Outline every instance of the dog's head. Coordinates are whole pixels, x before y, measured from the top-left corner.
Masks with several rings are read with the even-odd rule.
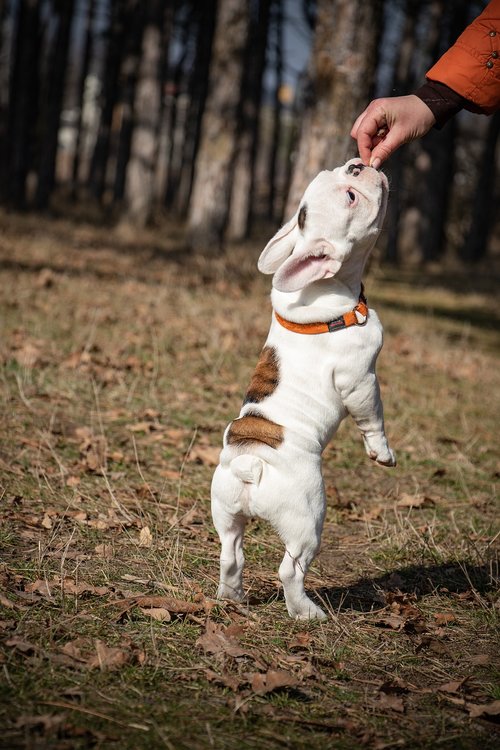
[[[313,282],[335,276],[347,260],[357,254],[363,264],[374,243],[382,225],[386,210],[388,186],[387,179],[384,174],[362,164],[360,159],[352,159],[342,166],[330,171],[323,171],[309,184],[292,219],[285,224],[267,244],[258,260],[258,267],[261,272],[274,275],[273,286],[281,292],[299,291]]]

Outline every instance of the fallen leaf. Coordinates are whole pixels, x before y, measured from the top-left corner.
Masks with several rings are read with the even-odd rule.
[[[397,631],[402,630],[405,623],[405,619],[400,616],[395,614],[393,615],[385,615],[377,618],[377,619],[374,623],[376,626],[387,627]]]
[[[59,713],[55,715],[49,714],[42,714],[34,716],[26,715],[22,715],[17,718],[14,726],[18,729],[33,729],[36,727],[43,727],[43,731],[47,732],[59,726],[61,723],[66,721],[66,715],[63,713]]]
[[[191,450],[188,457],[189,461],[195,461],[204,465],[214,466],[218,465],[221,449],[219,445],[218,447],[207,445],[195,445]]]
[[[251,673],[248,675],[252,690],[255,694],[262,695],[284,687],[295,687],[299,682],[294,674],[281,670],[269,669],[266,673]]]
[[[114,554],[114,550],[112,544],[102,543],[95,546],[94,550],[96,554],[104,560],[108,560],[112,558]]]
[[[24,590],[28,593],[37,593],[42,596],[46,596],[51,597],[52,595],[50,586],[48,581],[39,579],[33,582],[25,584]]]
[[[297,632],[294,636],[290,642],[289,641],[288,647],[290,650],[295,649],[307,649],[312,641],[310,633],[306,632]]]
[[[125,665],[130,659],[130,651],[117,647],[109,647],[102,641],[99,639],[95,639],[95,655],[88,662],[89,669],[98,668],[102,670],[109,669],[115,669]]]
[[[378,697],[376,704],[385,709],[389,709],[395,711],[399,713],[405,713],[405,706],[402,697],[398,695],[393,693],[389,693],[381,692]]]
[[[465,705],[467,709],[471,718],[490,717],[496,718],[500,716],[500,700],[496,700],[492,702],[487,704],[473,704],[469,703]]]
[[[252,656],[252,652],[248,649],[240,645],[234,636],[228,635],[222,626],[218,626],[215,622],[208,620],[206,626],[206,630],[204,634],[198,638],[195,645],[202,647],[205,653],[214,654],[218,654],[223,653],[234,658],[245,656]]]
[[[236,692],[244,682],[237,676],[224,672],[222,674],[218,674],[212,670],[206,668],[205,672],[205,676],[208,681],[227,687]]]
[[[440,692],[453,693],[458,693],[464,685],[469,678],[468,676],[459,680],[455,680],[445,683],[441,685],[437,688]]]
[[[42,355],[41,349],[32,343],[27,342],[15,352],[14,357],[20,367],[28,369],[32,369],[40,362]]]
[[[153,538],[150,530],[148,526],[144,526],[140,531],[139,536],[139,547],[147,548],[151,548],[153,543]]]
[[[6,646],[14,648],[19,651],[26,654],[35,653],[37,648],[32,644],[26,641],[18,636],[14,636],[4,642]]]
[[[451,613],[436,613],[434,616],[437,625],[440,626],[446,625],[452,622],[457,621],[455,615]]]
[[[171,621],[171,614],[167,609],[159,607],[146,608],[140,607],[140,611],[145,615],[150,617],[155,620],[162,622],[167,621]]]
[[[396,508],[415,508],[417,509],[434,506],[437,502],[432,498],[425,495],[419,495],[413,496],[406,493],[402,493],[400,497],[396,503]]]
[[[471,656],[469,660],[471,664],[478,665],[478,666],[487,665],[491,663],[491,657],[487,654],[480,654],[472,656]]]
[[[82,649],[87,645],[87,641],[81,637],[66,643],[60,648],[60,652],[65,655],[78,662],[86,663],[86,659],[82,653]]]
[[[41,525],[43,528],[50,529],[53,527],[53,523],[51,518],[49,514],[45,513],[43,518],[41,522]]]
[[[133,424],[126,425],[126,429],[134,433],[139,432],[149,433],[151,431],[155,430],[155,426],[154,423],[147,421],[144,421]]]
[[[1,593],[0,594],[0,604],[4,607],[9,609],[13,609],[15,606],[14,602],[13,602]]]

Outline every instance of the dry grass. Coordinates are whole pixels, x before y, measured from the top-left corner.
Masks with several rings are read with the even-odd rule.
[[[239,248],[226,260],[196,263],[184,256],[178,228],[133,237],[83,224],[4,215],[0,257],[2,324],[0,347],[2,401],[0,451],[2,486],[0,633],[3,677],[0,746],[11,748],[201,748],[490,748],[497,746],[499,683],[497,610],[498,460],[498,325],[490,279],[476,287],[470,277],[393,275],[373,270],[367,283],[369,297],[385,324],[386,341],[379,365],[389,435],[400,460],[396,471],[382,471],[368,462],[353,424],[346,423],[324,457],[329,502],[322,549],[307,582],[332,615],[326,623],[293,623],[287,618],[276,574],[281,545],[264,523],[251,522],[246,541],[248,607],[213,603],[219,551],[209,513],[209,483],[223,428],[234,415],[269,326],[268,283],[253,270],[258,247]],[[217,654],[197,642],[212,622],[221,647]],[[175,614],[166,598],[195,604]],[[139,596],[157,597],[152,605]]]

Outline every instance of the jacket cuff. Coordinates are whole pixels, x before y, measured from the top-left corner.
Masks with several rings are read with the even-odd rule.
[[[470,109],[471,103],[459,94],[440,82],[427,80],[415,93],[429,108],[433,114],[436,120],[434,127],[439,130],[456,114],[463,108]]]

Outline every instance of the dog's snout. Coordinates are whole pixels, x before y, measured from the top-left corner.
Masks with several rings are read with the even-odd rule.
[[[358,176],[365,167],[366,166],[362,163],[353,163],[355,164],[350,164],[347,169],[347,174],[355,176]]]

